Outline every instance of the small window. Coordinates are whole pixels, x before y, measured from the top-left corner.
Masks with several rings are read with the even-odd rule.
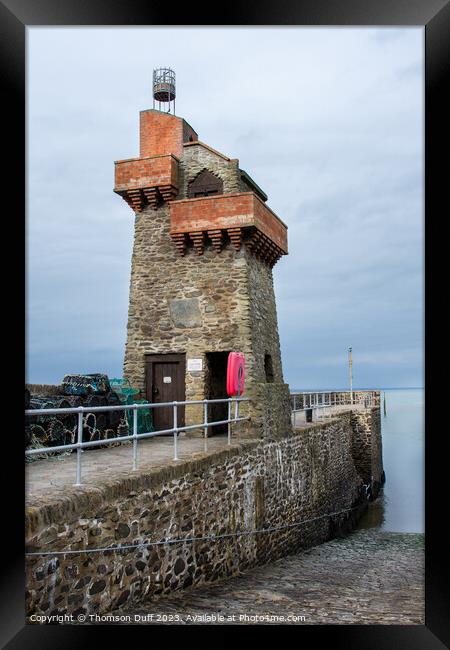
[[[264,365],[266,382],[268,383],[272,383],[274,382],[274,378],[273,367],[272,358],[270,354],[265,354]]]
[[[218,194],[218,191],[216,190],[204,190],[206,191],[196,192],[194,194],[194,198],[200,197],[203,196],[208,196],[216,194]]]

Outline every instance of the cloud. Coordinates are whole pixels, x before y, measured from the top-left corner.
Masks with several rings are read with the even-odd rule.
[[[235,158],[269,195],[269,205],[288,225],[290,254],[276,265],[274,275],[285,379],[294,387],[329,387],[346,385],[346,349],[353,345],[355,380],[360,385],[422,385],[423,292],[423,28],[45,28],[27,28],[28,52],[27,370],[29,381],[56,382],[67,372],[100,370],[120,376],[124,349],[134,218],[125,203],[113,193],[113,161],[138,154],[138,111],[151,106],[151,69],[166,62],[177,72],[177,111],[198,131],[201,140]]]

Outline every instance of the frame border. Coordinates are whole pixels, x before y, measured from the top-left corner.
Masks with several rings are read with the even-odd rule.
[[[440,164],[440,156],[444,161],[445,143],[443,135],[448,132],[449,102],[444,100],[444,89],[448,84],[450,53],[450,5],[447,0],[362,0],[290,0],[282,4],[264,0],[257,6],[252,3],[223,6],[221,26],[284,26],[425,26],[425,95],[426,99],[425,150],[425,171],[426,313],[427,322],[425,348],[427,360],[442,355],[442,342],[447,341],[446,322],[437,311],[436,299],[432,304],[431,270],[435,279],[443,272],[448,250],[438,232],[437,216],[447,198],[448,164]],[[199,6],[193,15],[191,5],[177,7],[176,19],[187,18],[186,23],[173,25],[173,6],[151,4],[142,0],[93,0],[89,3],[70,0],[1,0],[0,5],[0,55],[1,75],[6,87],[3,122],[14,136],[7,156],[9,180],[5,198],[12,198],[11,215],[25,208],[25,187],[24,174],[25,132],[25,65],[26,27],[42,25],[145,26],[217,26],[207,22],[192,22],[193,17],[210,15]],[[425,412],[427,427],[425,458],[426,476],[426,622],[423,626],[296,626],[295,631],[305,641],[318,642],[331,633],[333,647],[397,650],[420,648],[432,650],[450,646],[450,604],[448,548],[443,512],[448,465],[438,422],[438,390],[443,384],[436,381],[432,392],[431,363],[426,362],[425,381],[428,392]],[[22,435],[16,435],[12,443],[16,446],[16,466],[12,482],[5,485],[9,495],[4,501],[4,532],[9,548],[4,567],[2,593],[0,598],[1,624],[0,640],[6,648],[79,648],[91,626],[34,626],[25,624],[24,599],[24,532],[22,519],[24,487]],[[17,363],[18,358],[24,359],[23,338],[18,335],[14,369],[18,376],[17,387],[23,384],[23,373]],[[13,220],[19,250],[23,251],[25,220]],[[25,285],[18,275],[19,285],[14,291],[5,286],[8,302],[18,300]],[[431,318],[441,329],[432,342],[428,326]],[[443,254],[431,258],[430,250],[440,239]],[[240,638],[254,638],[254,632],[244,626],[239,628]],[[13,417],[23,421],[23,405],[17,401]],[[121,631],[129,635],[130,626],[115,626],[116,643]],[[19,316],[14,333],[24,334],[24,322]],[[229,638],[229,625],[220,628],[219,639]],[[109,626],[92,626],[103,637]],[[177,626],[164,626],[165,635],[175,633]],[[133,626],[133,632],[145,632],[145,626]],[[202,633],[215,632],[210,628],[203,628]],[[10,222],[8,222],[8,249],[10,240]],[[18,503],[12,501],[9,494],[17,499]]]

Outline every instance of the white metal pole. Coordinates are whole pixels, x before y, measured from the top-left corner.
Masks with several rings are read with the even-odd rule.
[[[78,430],[77,441],[78,445],[77,450],[77,457],[76,482],[75,486],[80,486],[82,485],[81,481],[82,459],[81,457],[83,452],[81,446],[82,442],[83,424],[83,407],[79,407],[78,420]]]
[[[228,403],[228,445],[231,445],[231,398],[229,398]]]
[[[349,375],[350,395],[350,401],[352,405],[353,403],[353,376],[352,369],[353,365],[352,354],[352,348],[351,346],[348,350]]]
[[[208,439],[208,428],[207,424],[208,420],[208,405],[206,401],[204,403],[204,451],[206,452],[208,448],[207,437]]]
[[[174,434],[173,432],[174,438],[174,455],[173,459],[178,461],[178,440],[177,442],[178,435],[177,426],[178,428],[177,417],[177,402],[173,402],[173,424]]]
[[[137,471],[137,409],[134,405],[133,412],[133,471]]]

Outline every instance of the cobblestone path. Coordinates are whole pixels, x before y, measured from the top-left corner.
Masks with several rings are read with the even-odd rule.
[[[286,557],[264,566],[254,568],[241,575],[211,586],[200,587],[136,607],[117,610],[112,614],[131,615],[132,622],[180,624],[248,624],[256,623],[297,624],[424,624],[424,536],[420,534],[407,534],[365,530],[356,532],[347,537],[336,539],[298,554]],[[268,621],[263,617],[276,617]]]

